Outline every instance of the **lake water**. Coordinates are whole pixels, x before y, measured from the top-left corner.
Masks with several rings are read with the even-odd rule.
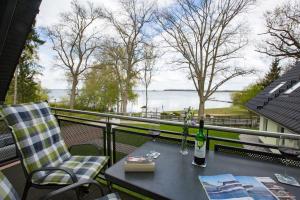
[[[198,108],[199,101],[196,91],[149,91],[148,94],[149,99],[148,102],[148,106],[150,111],[159,111],[157,112],[166,111],[171,111],[182,110],[187,107],[191,106],[193,108]],[[216,92],[211,98],[212,100],[206,102],[206,108],[212,108],[229,107],[232,103],[224,102],[219,101],[231,101],[230,96],[232,92]],[[128,106],[128,112],[141,112],[141,107],[145,105],[145,91],[136,91],[138,97],[134,102],[130,102]],[[49,102],[59,101],[68,96],[69,90],[61,89],[53,89],[49,91]]]

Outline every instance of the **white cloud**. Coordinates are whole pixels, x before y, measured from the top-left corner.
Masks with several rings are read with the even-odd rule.
[[[287,0],[258,0],[256,6],[252,9],[244,17],[248,19],[249,27],[251,31],[249,36],[250,40],[248,47],[242,52],[245,58],[242,64],[247,67],[252,66],[260,72],[260,73],[245,77],[237,78],[226,83],[221,89],[241,89],[261,77],[268,70],[271,60],[263,56],[255,51],[255,44],[261,40],[261,36],[257,35],[264,31],[264,20],[263,13],[267,10],[271,10],[276,6],[281,4]],[[49,43],[47,43],[40,48],[40,64],[45,67],[43,73],[41,80],[43,87],[50,88],[67,88],[67,84],[63,71],[53,67],[54,65],[54,53]],[[162,59],[157,63],[161,66],[167,66],[155,76],[150,89],[173,89],[178,88],[189,89],[193,89],[193,84],[182,71],[171,71],[167,64],[164,63],[165,59]],[[43,0],[40,8],[40,12],[37,18],[37,26],[47,26],[59,22],[59,13],[70,10],[70,4],[71,0]],[[96,5],[103,6],[116,10],[118,9],[118,0],[89,0]],[[159,6],[167,6],[175,0],[158,0]],[[105,26],[102,30],[111,33],[111,29]],[[139,85],[138,88],[142,89],[143,85]],[[78,0],[83,3],[87,0]]]

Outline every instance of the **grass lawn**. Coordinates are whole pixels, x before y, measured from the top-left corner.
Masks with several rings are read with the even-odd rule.
[[[231,107],[213,108],[209,108],[205,109],[205,114],[207,115],[222,116],[226,116],[231,117],[229,116],[236,117],[241,117],[248,118],[252,116],[253,116],[253,112],[252,114],[245,108],[238,106],[231,106]],[[166,111],[166,113],[180,113],[184,111],[182,111]],[[197,115],[197,110],[193,110],[195,111],[195,115]]]
[[[105,120],[105,118],[98,116],[96,116],[88,114],[73,113],[61,111],[55,111],[52,113],[56,114],[70,116],[74,117],[78,117],[92,120]]]
[[[146,142],[151,140],[151,138],[139,136],[140,135],[134,135],[127,133],[117,133],[116,137],[116,141],[120,143],[127,144],[138,147],[145,143]],[[209,135],[211,136],[224,138],[233,139],[239,139],[239,134],[232,133],[228,132],[218,131],[209,130]],[[160,130],[165,130],[178,132],[182,132],[182,128],[180,127],[168,125],[159,125]],[[230,146],[241,147],[243,146],[240,144],[232,143],[217,141],[210,141],[210,149],[213,150],[215,144],[232,145]],[[138,132],[141,133],[148,134],[148,131],[141,130],[133,128],[130,128],[120,127],[120,129],[128,131]],[[130,124],[130,125],[138,127],[154,128],[158,129],[158,125],[157,127],[155,127],[149,124],[143,124],[139,123],[141,124]],[[163,133],[161,133],[161,136],[169,137],[174,138],[181,138],[180,136],[171,134]],[[189,130],[191,131],[189,132],[195,134],[198,130],[199,129],[194,128]],[[193,136],[188,138],[190,140],[194,140]]]
[[[205,112],[206,114],[210,115],[214,115],[235,116],[245,116],[249,117],[251,116],[250,112],[246,109],[238,106],[232,106],[230,107],[218,108],[214,108],[206,109]]]

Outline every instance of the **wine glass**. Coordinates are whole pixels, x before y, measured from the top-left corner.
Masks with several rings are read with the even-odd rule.
[[[189,129],[189,127],[188,127],[191,123],[191,118],[189,117],[189,113],[191,109],[190,106],[189,108],[185,108],[184,111],[184,125],[183,129],[181,145],[180,152],[183,155],[188,155],[188,147],[187,140]]]
[[[157,124],[152,124],[152,127],[149,133],[151,135],[152,139],[152,140],[155,144],[157,138],[160,136],[160,125],[159,123]],[[146,155],[148,159],[149,160],[151,161],[156,158],[161,154],[157,152],[153,149]]]
[[[152,127],[151,131],[150,129],[150,134],[152,138],[152,141],[155,142],[157,137],[160,136],[160,125],[158,124],[153,124]]]
[[[275,175],[279,182],[292,185],[299,185],[299,184],[295,178],[287,174],[286,169],[288,165],[289,159],[294,159],[300,156],[300,139],[287,139],[282,135],[277,139],[277,143],[278,149],[281,154],[284,158],[285,160],[283,161],[285,165],[284,170],[284,174],[275,174]]]

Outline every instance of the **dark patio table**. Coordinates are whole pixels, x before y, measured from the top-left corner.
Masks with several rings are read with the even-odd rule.
[[[215,175],[229,173],[234,175],[247,176],[253,176],[270,177],[275,180],[274,173],[282,173],[285,166],[279,164],[244,158],[240,156],[226,153],[210,151],[207,154],[207,167],[203,168],[192,165],[193,155],[193,149],[189,149],[189,153],[186,157],[179,153],[179,145],[160,142],[147,142],[129,155],[131,156],[144,155],[150,151],[153,150],[160,152],[161,154],[156,160],[156,168],[154,173],[125,173],[123,168],[124,158],[108,169],[106,170],[105,175],[109,181],[138,193],[157,199],[200,200],[204,200],[208,199],[202,186],[198,178],[199,175]],[[299,180],[300,176],[300,168],[287,167],[287,173],[295,177]],[[279,184],[285,187],[290,192],[300,199],[300,188],[297,187]]]

